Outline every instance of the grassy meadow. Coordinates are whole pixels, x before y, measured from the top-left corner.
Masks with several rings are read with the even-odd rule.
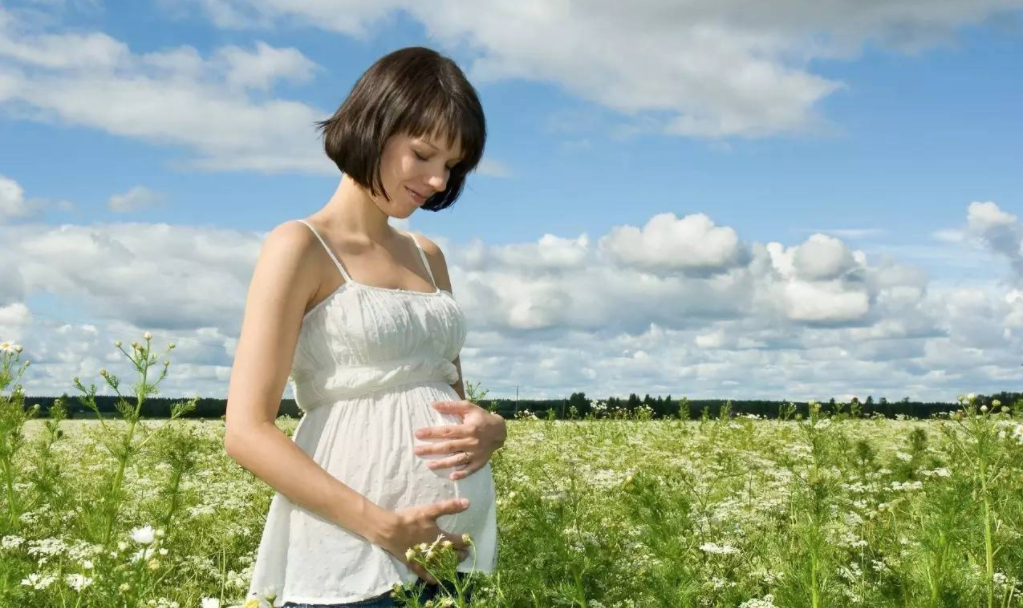
[[[967,395],[955,416],[923,421],[855,418],[842,408],[773,420],[728,415],[696,421],[631,419],[613,411],[585,420],[538,420],[527,414],[509,424],[508,442],[492,459],[499,500],[500,554],[498,571],[476,578],[473,607],[840,607],[1023,607],[1023,412],[1018,404],[982,403]],[[151,352],[150,337],[125,351],[139,376],[131,391],[109,372],[102,378],[126,397],[116,420],[64,420],[58,407],[50,419],[34,419],[16,384],[27,370],[10,344],[3,353],[0,398],[0,607],[267,607],[266,598],[246,598],[248,580],[272,490],[224,455],[222,420],[184,420],[185,401],[170,420],[137,420],[131,407],[152,394],[169,367]],[[447,554],[438,546],[427,563],[438,572],[448,569]],[[281,417],[278,426],[290,435],[298,420]],[[84,402],[97,390],[74,380]],[[457,593],[436,605],[462,605]]]

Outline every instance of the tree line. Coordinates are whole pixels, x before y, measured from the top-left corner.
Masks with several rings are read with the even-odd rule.
[[[808,402],[780,400],[694,399],[644,395],[643,399],[633,392],[628,398],[612,397],[596,400],[588,398],[583,392],[576,392],[564,399],[484,399],[480,405],[509,419],[527,416],[550,419],[575,419],[617,417],[662,419],[667,418],[698,419],[702,417],[720,417],[723,412],[730,416],[751,415],[769,419],[799,414],[808,415]],[[899,415],[912,418],[929,418],[937,414],[959,410],[959,403],[913,401],[906,397],[897,401],[867,396],[863,401],[855,399],[849,403],[839,404],[833,399],[821,400],[822,410],[832,413],[842,412],[862,417],[881,416],[893,418]],[[56,398],[62,399],[68,410],[68,418],[96,418],[95,414],[76,399],[65,394],[60,397],[37,397],[26,399],[26,407],[36,404],[40,405],[40,416],[46,417]],[[190,418],[213,419],[223,418],[226,410],[226,398],[199,398],[194,409],[184,416]],[[182,402],[181,398],[149,397],[143,404],[140,415],[144,418],[168,418],[174,405]],[[990,404],[996,400],[1008,407],[1023,409],[1023,392],[1001,392],[989,395],[977,395],[978,404]],[[100,413],[116,416],[118,396],[95,396]],[[301,412],[293,399],[282,399],[278,416],[301,417]]]

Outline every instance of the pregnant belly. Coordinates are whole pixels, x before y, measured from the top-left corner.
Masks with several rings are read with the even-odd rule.
[[[451,453],[418,456],[413,453],[414,465],[410,470],[409,488],[411,492],[410,505],[421,505],[456,498],[466,498],[469,502],[469,507],[460,512],[439,517],[437,521],[440,528],[446,532],[457,535],[465,533],[475,536],[484,526],[493,509],[495,498],[490,463],[467,477],[452,482],[448,476],[457,469],[452,467],[432,470],[427,466],[430,461],[451,458]],[[437,412],[430,404],[434,401],[459,400],[458,394],[447,385],[440,387],[423,386],[416,389],[415,401],[426,405],[412,416],[418,423],[416,427],[458,424],[462,421],[459,416]],[[447,440],[429,439],[423,440],[415,439],[411,449],[419,445],[442,443]]]
[[[395,510],[463,497],[469,500],[468,508],[458,513],[440,516],[437,521],[443,531],[456,535],[467,533],[476,536],[494,515],[494,484],[489,463],[468,477],[455,481],[448,479],[454,468],[431,470],[426,464],[431,460],[447,457],[451,454],[418,456],[414,452],[415,446],[442,441],[433,439],[419,440],[414,435],[415,429],[461,423],[460,416],[438,412],[432,405],[435,401],[454,401],[460,399],[454,389],[440,381],[409,385],[343,401],[307,413],[295,435],[295,442],[337,478],[385,509]]]

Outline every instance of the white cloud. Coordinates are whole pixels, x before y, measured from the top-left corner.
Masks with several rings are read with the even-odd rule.
[[[657,271],[676,271],[703,274],[721,272],[744,263],[748,257],[748,253],[739,241],[734,229],[715,226],[713,221],[705,214],[693,214],[679,219],[672,213],[663,213],[652,217],[642,229],[631,226],[617,227],[599,241],[600,246],[621,264]]]
[[[503,178],[508,178],[512,175],[510,168],[504,163],[488,158],[484,157],[477,167],[476,172],[490,177]]]
[[[460,244],[431,234],[445,251],[456,298],[466,312],[470,329],[463,353],[463,370],[470,381],[480,381],[496,396],[510,396],[518,383],[524,396],[563,395],[578,389],[594,396],[642,391],[657,394],[730,397],[821,398],[842,394],[951,399],[960,392],[1001,390],[1018,370],[1015,354],[1023,350],[1023,295],[992,284],[936,290],[919,268],[892,259],[848,251],[846,244],[813,236],[801,243],[744,243],[730,227],[717,226],[705,215],[678,219],[663,213],[640,227],[619,226],[596,239],[545,235],[535,241],[491,246],[478,240]],[[165,394],[224,395],[250,276],[264,234],[204,227],[120,223],[56,227],[28,223],[0,229],[0,239],[7,244],[0,279],[0,336],[23,342],[33,364],[30,394],[68,390],[72,376],[95,378],[98,368],[118,363],[110,343],[152,330],[162,341],[176,341],[172,378]],[[648,259],[677,262],[679,251],[689,255],[695,241],[710,251],[699,254],[715,272],[664,271],[662,262],[650,268]],[[807,270],[797,259],[817,246],[826,262]],[[621,262],[622,234],[626,237],[641,263]],[[985,227],[1013,225],[1013,219],[987,212]],[[57,309],[35,303],[38,296],[65,304]],[[75,311],[75,319],[57,319],[59,309]],[[740,262],[731,257],[736,249],[748,252]]]
[[[852,269],[856,264],[852,254],[845,244],[838,239],[821,234],[814,234],[804,243],[794,250],[792,260],[793,268],[801,278],[811,280],[834,279]]]
[[[983,241],[992,251],[1008,259],[1015,275],[1016,281],[1023,285],[1023,223],[1016,216],[1001,210],[994,202],[973,202],[968,206],[967,230],[971,235]]]
[[[29,207],[25,201],[23,188],[15,181],[9,178],[0,175],[0,220],[7,218],[28,216],[30,212]]]
[[[107,206],[109,210],[119,213],[126,213],[149,207],[154,205],[162,199],[161,195],[143,186],[135,186],[128,191],[122,194],[114,194],[107,202]]]
[[[846,0],[831,0],[808,6],[794,0],[766,3],[747,0],[677,2],[657,0],[642,3],[498,0],[468,3],[450,0],[425,4],[403,0],[326,2],[322,0],[196,0],[221,27],[269,27],[274,24],[299,24],[366,38],[388,15],[402,10],[425,25],[430,38],[457,50],[469,49],[476,57],[469,65],[471,78],[481,81],[515,77],[552,82],[581,97],[621,112],[633,123],[629,130],[650,130],[695,137],[759,136],[819,130],[828,127],[815,111],[820,101],[845,85],[810,71],[813,60],[855,58],[868,43],[911,52],[948,40],[960,28],[976,24],[1018,6],[1017,0],[942,0],[894,0],[880,4]]]
[[[333,174],[337,169],[325,156],[316,136],[314,122],[330,114],[300,102],[277,99],[257,99],[253,92],[263,92],[280,80],[303,82],[310,79],[318,67],[295,48],[276,48],[258,41],[253,49],[224,45],[205,58],[192,47],[184,46],[143,54],[133,53],[125,44],[102,33],[71,33],[36,35],[0,32],[0,106],[16,104],[20,117],[51,123],[81,125],[158,144],[180,146],[191,153],[183,165],[205,170],[250,170],[268,172],[294,171]]]

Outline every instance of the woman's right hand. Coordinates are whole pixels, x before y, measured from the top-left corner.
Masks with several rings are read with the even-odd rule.
[[[461,537],[450,534],[440,529],[436,521],[441,515],[454,514],[465,510],[469,507],[468,499],[457,498],[424,505],[404,508],[394,511],[394,518],[384,536],[378,544],[405,564],[422,579],[432,584],[437,582],[421,565],[406,558],[406,552],[414,546],[424,542],[430,544],[440,535],[451,541],[458,552],[460,561],[467,556],[468,546]]]

